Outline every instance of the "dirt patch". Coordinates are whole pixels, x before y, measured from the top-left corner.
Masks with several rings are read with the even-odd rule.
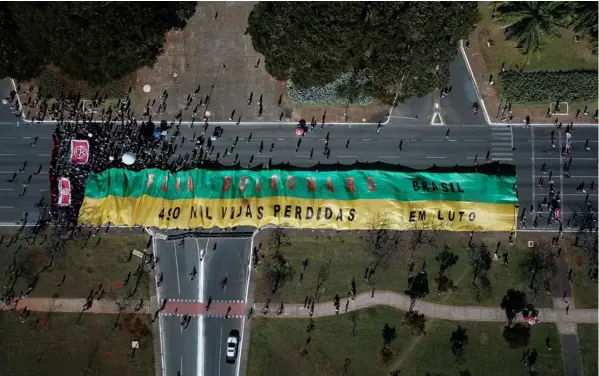
[[[251,38],[244,35],[247,28],[247,18],[256,2],[198,2],[195,15],[189,19],[185,30],[167,32],[163,53],[152,67],[144,67],[132,75],[102,88],[92,88],[79,81],[67,81],[55,70],[48,70],[39,81],[21,83],[20,97],[23,103],[30,103],[23,113],[33,116],[39,111],[33,104],[35,90],[27,91],[33,83],[54,96],[59,95],[63,86],[66,93],[80,91],[82,98],[93,99],[97,91],[110,99],[93,110],[98,113],[109,106],[115,107],[118,99],[123,97],[131,87],[131,111],[133,117],[140,119],[149,104],[148,114],[155,118],[171,120],[180,113],[182,121],[191,121],[194,113],[196,121],[201,122],[204,116],[210,121],[273,122],[278,121],[295,123],[301,119],[310,120],[313,116],[319,121],[327,110],[326,123],[344,122],[345,108],[319,108],[295,106],[287,100],[285,83],[274,79],[265,70],[264,57],[253,50]],[[347,120],[353,123],[385,121],[388,107],[376,102],[371,106],[360,108],[349,108]],[[167,92],[166,109],[158,111],[162,93]],[[258,103],[261,99],[263,109],[260,115]],[[193,97],[190,104],[186,105],[188,95]],[[283,99],[279,106],[279,98]]]

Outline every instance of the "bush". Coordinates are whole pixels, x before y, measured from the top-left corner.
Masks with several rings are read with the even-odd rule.
[[[567,101],[571,102],[576,101],[595,101],[597,97],[598,82],[597,78],[598,70],[592,70],[539,71],[528,71],[506,70],[499,75],[502,81],[505,98],[509,101],[514,103],[531,102],[544,102]]]
[[[330,106],[346,106],[348,103],[348,96],[344,94],[352,90],[349,89],[351,77],[351,73],[346,73],[333,82],[321,87],[313,87],[305,89],[295,86],[291,80],[287,80],[287,89],[292,103],[296,104],[300,104]],[[373,102],[373,98],[365,92],[357,92],[351,104],[364,105],[368,105]],[[365,76],[358,78],[359,84],[363,84],[369,79]]]

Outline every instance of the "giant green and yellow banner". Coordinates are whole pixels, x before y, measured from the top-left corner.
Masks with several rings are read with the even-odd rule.
[[[468,173],[399,172],[374,170],[325,171],[236,170],[218,171],[198,169],[174,173],[157,169],[148,169],[137,172],[120,169],[110,169],[99,173],[91,173],[87,182],[84,199],[79,216],[80,223],[95,225],[140,225],[165,229],[178,229],[245,226],[261,227],[269,224],[301,228],[350,230],[380,228],[403,230],[418,229],[433,229],[456,231],[511,231],[516,223],[518,201],[515,189],[515,176]]]

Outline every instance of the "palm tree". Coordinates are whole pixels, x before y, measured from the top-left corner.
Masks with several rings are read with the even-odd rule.
[[[598,8],[596,2],[575,2],[573,5],[573,16],[570,25],[575,32],[588,39],[592,44],[594,48],[594,52],[596,53],[598,37]]]
[[[567,2],[561,1],[544,2],[546,1],[536,2],[531,1],[525,2],[517,2],[507,1],[499,5],[496,10],[498,14],[497,21],[506,25],[510,33],[507,39],[515,39],[523,54],[527,55],[531,52],[538,52],[544,40],[553,37],[561,37],[558,27],[565,27],[570,13],[570,8]]]

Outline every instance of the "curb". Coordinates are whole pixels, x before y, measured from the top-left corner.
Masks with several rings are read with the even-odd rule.
[[[163,361],[162,357],[163,353],[162,342],[162,334],[160,328],[159,320],[155,320],[152,324],[152,333],[158,334],[153,336],[154,365],[155,376],[161,376],[164,374]],[[156,285],[155,281],[157,277],[154,269],[150,273],[151,280],[155,282],[150,285],[150,315],[159,309],[159,304],[157,294]],[[147,230],[150,235],[152,234]]]
[[[240,355],[237,363],[236,376],[245,376],[247,373],[247,364],[249,356],[249,350],[251,338],[251,327],[250,318],[247,317],[247,313],[244,313],[243,317],[241,335],[239,350]],[[248,265],[248,274],[246,284],[246,289],[245,300],[246,308],[253,306],[253,296],[252,298],[252,304],[247,303],[250,296],[250,289],[253,295],[254,290],[251,277],[252,273],[252,267],[254,243],[255,237],[260,234],[263,228],[257,228],[252,235],[250,245],[250,255]],[[240,367],[243,362],[244,368]],[[252,284],[252,288],[250,288],[250,284]]]
[[[53,120],[28,120],[24,114],[21,100],[18,91],[16,96],[21,112],[20,118],[24,121],[25,124],[55,124],[59,121]],[[342,123],[325,123],[325,125],[358,125],[375,126],[379,123],[355,122],[357,123],[349,122],[344,122]],[[239,124],[248,125],[279,125],[283,122],[276,122],[244,122]],[[233,121],[211,121],[208,123],[218,125],[237,125],[237,122]],[[381,125],[387,125],[391,119],[392,111],[394,107],[390,106],[386,116],[386,120],[381,122]],[[10,78],[14,90],[17,91],[17,87],[14,79]],[[190,125],[192,121],[182,121],[180,125]],[[90,123],[100,123],[99,121],[95,120]],[[198,122],[194,122],[194,124],[198,124]]]

